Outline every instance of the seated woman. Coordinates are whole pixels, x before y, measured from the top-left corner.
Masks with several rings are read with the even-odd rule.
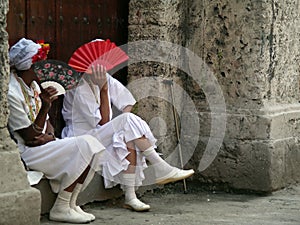
[[[88,184],[91,180],[95,172],[100,170],[101,161],[103,158],[104,146],[95,138],[89,135],[79,136],[71,138],[61,139],[55,138],[52,127],[48,119],[48,112],[52,103],[57,97],[57,89],[50,87],[41,90],[37,82],[37,78],[32,68],[33,61],[45,59],[48,51],[31,40],[23,38],[10,48],[9,55],[11,70],[8,95],[8,101],[10,113],[8,121],[8,125],[9,129],[17,143],[21,157],[29,169],[43,172],[46,177],[50,180],[50,184],[53,192],[58,193],[56,200],[50,212],[49,218],[50,220],[74,223],[86,223],[95,219],[94,215],[84,212],[76,203],[77,196]]]
[[[65,94],[64,99],[62,112],[66,125],[62,132],[62,137],[70,137],[85,134],[89,134],[97,138],[106,148],[106,154],[107,160],[103,167],[102,174],[104,178],[106,188],[112,187],[116,184],[120,184],[125,193],[125,207],[138,211],[145,211],[150,209],[150,206],[140,201],[135,194],[135,188],[142,185],[142,182],[145,177],[143,171],[147,166],[145,160],[146,158],[154,168],[156,183],[160,184],[164,184],[187,178],[193,174],[194,170],[183,170],[173,167],[161,158],[155,150],[156,146],[155,144],[156,140],[146,122],[136,115],[130,112],[132,107],[136,102],[129,90],[118,81],[107,73],[104,67],[96,65],[92,67],[93,74],[84,74],[80,84],[74,89]],[[111,103],[124,113],[112,119],[112,112]]]

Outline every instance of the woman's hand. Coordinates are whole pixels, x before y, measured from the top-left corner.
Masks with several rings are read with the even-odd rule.
[[[100,90],[105,89],[107,89],[107,82],[106,71],[105,67],[99,64],[95,65],[93,65],[91,66],[92,72],[91,78],[93,83],[99,86]]]
[[[27,141],[25,144],[30,147],[34,147],[38,146],[43,145],[51,141],[54,141],[55,139],[54,135],[50,134],[41,134],[37,136],[32,140],[30,141]]]
[[[55,96],[58,92],[54,87],[51,86],[44,89],[41,89],[41,91],[40,95],[39,95],[42,101],[42,107],[47,109],[49,110],[51,108],[52,102],[58,98],[59,97]]]
[[[101,116],[101,119],[98,123],[99,125],[103,125],[109,121],[110,115],[109,97],[108,94],[108,86],[106,72],[106,68],[99,64],[95,65],[91,65],[93,66],[91,67],[92,71],[91,79],[94,84],[98,85],[98,86],[100,90],[100,106],[99,108]]]

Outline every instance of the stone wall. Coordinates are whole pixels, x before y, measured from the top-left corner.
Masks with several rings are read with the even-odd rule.
[[[8,116],[7,94],[9,77],[8,50],[8,35],[6,31],[6,15],[8,11],[8,0],[0,1],[0,60],[1,64],[0,69],[0,84],[1,82],[0,93],[1,104],[0,111],[0,168],[1,172],[0,181],[0,225],[10,225],[39,224],[40,214],[40,194],[38,190],[31,188],[27,180],[26,173],[22,164],[17,147],[10,137],[6,127]]]
[[[212,103],[207,101],[213,92],[207,91],[205,81],[200,79],[201,83],[187,72],[159,61],[164,54],[171,54],[161,52],[157,57],[157,62],[141,62],[130,65],[129,74],[131,82],[146,77],[158,76],[162,79],[172,79],[185,90],[192,99],[198,112],[191,111],[185,107],[185,99],[182,94],[177,94],[176,98],[181,100],[180,107],[177,111],[180,118],[181,131],[187,131],[184,124],[188,118],[195,114],[199,115],[199,125],[200,129],[198,135],[199,140],[194,150],[188,150],[189,158],[194,153],[186,166],[197,169],[206,148],[208,141],[213,138],[222,138],[222,145],[218,154],[211,165],[203,171],[198,171],[194,179],[202,182],[225,185],[235,189],[244,189],[269,192],[286,186],[300,180],[299,169],[300,156],[298,152],[299,144],[299,120],[300,116],[299,97],[299,30],[300,20],[299,1],[243,0],[217,0],[209,1],[205,0],[189,1],[185,0],[169,1],[145,1],[131,0],[130,5],[129,28],[129,41],[154,40],[171,42],[184,47],[193,52],[203,60],[217,80],[226,104],[226,130],[224,140],[221,134],[211,132],[213,125]],[[174,122],[169,104],[159,98],[151,97],[140,100],[137,112],[149,122],[156,116],[159,108],[159,115],[170,130],[164,137],[163,144],[159,145],[159,149],[167,156],[176,145]],[[195,137],[181,132],[183,152],[194,141]],[[192,58],[182,52],[178,52],[177,59],[188,63]],[[156,84],[156,91],[168,92],[167,87],[163,84]],[[188,120],[189,127],[198,126],[196,122],[193,126]],[[164,130],[158,125],[158,130]]]

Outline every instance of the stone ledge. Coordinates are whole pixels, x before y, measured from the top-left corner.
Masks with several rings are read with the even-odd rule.
[[[248,140],[279,140],[300,137],[300,104],[287,104],[285,105],[271,106],[255,110],[237,109],[237,111],[227,111],[226,132],[226,137],[231,139]],[[200,112],[199,115],[201,136],[210,136],[219,137],[218,130],[217,128],[214,133],[210,134],[211,130],[211,123],[210,125],[211,116],[211,112]],[[223,120],[223,116],[219,118]],[[214,114],[217,120],[217,115]]]
[[[300,181],[300,170],[299,166],[300,160],[299,146],[300,144],[298,140],[294,138],[288,139],[259,141],[253,140],[242,140],[224,139],[223,144],[217,156],[209,167],[204,171],[200,173],[200,180],[206,183],[223,183],[234,189],[255,191],[260,192],[271,192],[285,187]],[[205,149],[207,138],[201,138],[198,148],[194,154],[195,160],[199,162],[203,153],[198,149]]]
[[[32,188],[29,188],[24,190],[4,193],[0,193],[0,225],[23,225],[25,224],[36,225],[40,224],[40,205],[41,199],[40,195],[36,189]]]

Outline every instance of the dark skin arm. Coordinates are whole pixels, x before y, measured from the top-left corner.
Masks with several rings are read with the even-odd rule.
[[[109,107],[108,95],[108,91],[107,86],[106,88],[102,88],[100,94],[100,99],[101,103],[100,108],[100,112],[102,116],[102,118],[100,122],[99,120],[99,125],[103,125],[108,122],[109,122],[109,112],[110,114]]]
[[[50,122],[51,121],[47,120],[47,126],[46,133],[50,133],[54,134],[54,128]]]
[[[45,144],[51,141],[55,140],[55,139],[52,134],[43,134],[41,133],[43,132],[36,128],[34,130],[34,125],[30,125],[29,127],[18,130],[17,131],[24,140],[26,145],[31,147],[38,146]],[[58,97],[53,95],[57,94],[57,90],[53,87],[49,87],[45,89],[42,89],[42,94],[41,92],[40,97],[42,101],[42,106],[34,122],[36,126],[36,127],[43,128],[46,120],[47,114],[48,113],[53,101]],[[52,125],[49,129],[53,129]]]

